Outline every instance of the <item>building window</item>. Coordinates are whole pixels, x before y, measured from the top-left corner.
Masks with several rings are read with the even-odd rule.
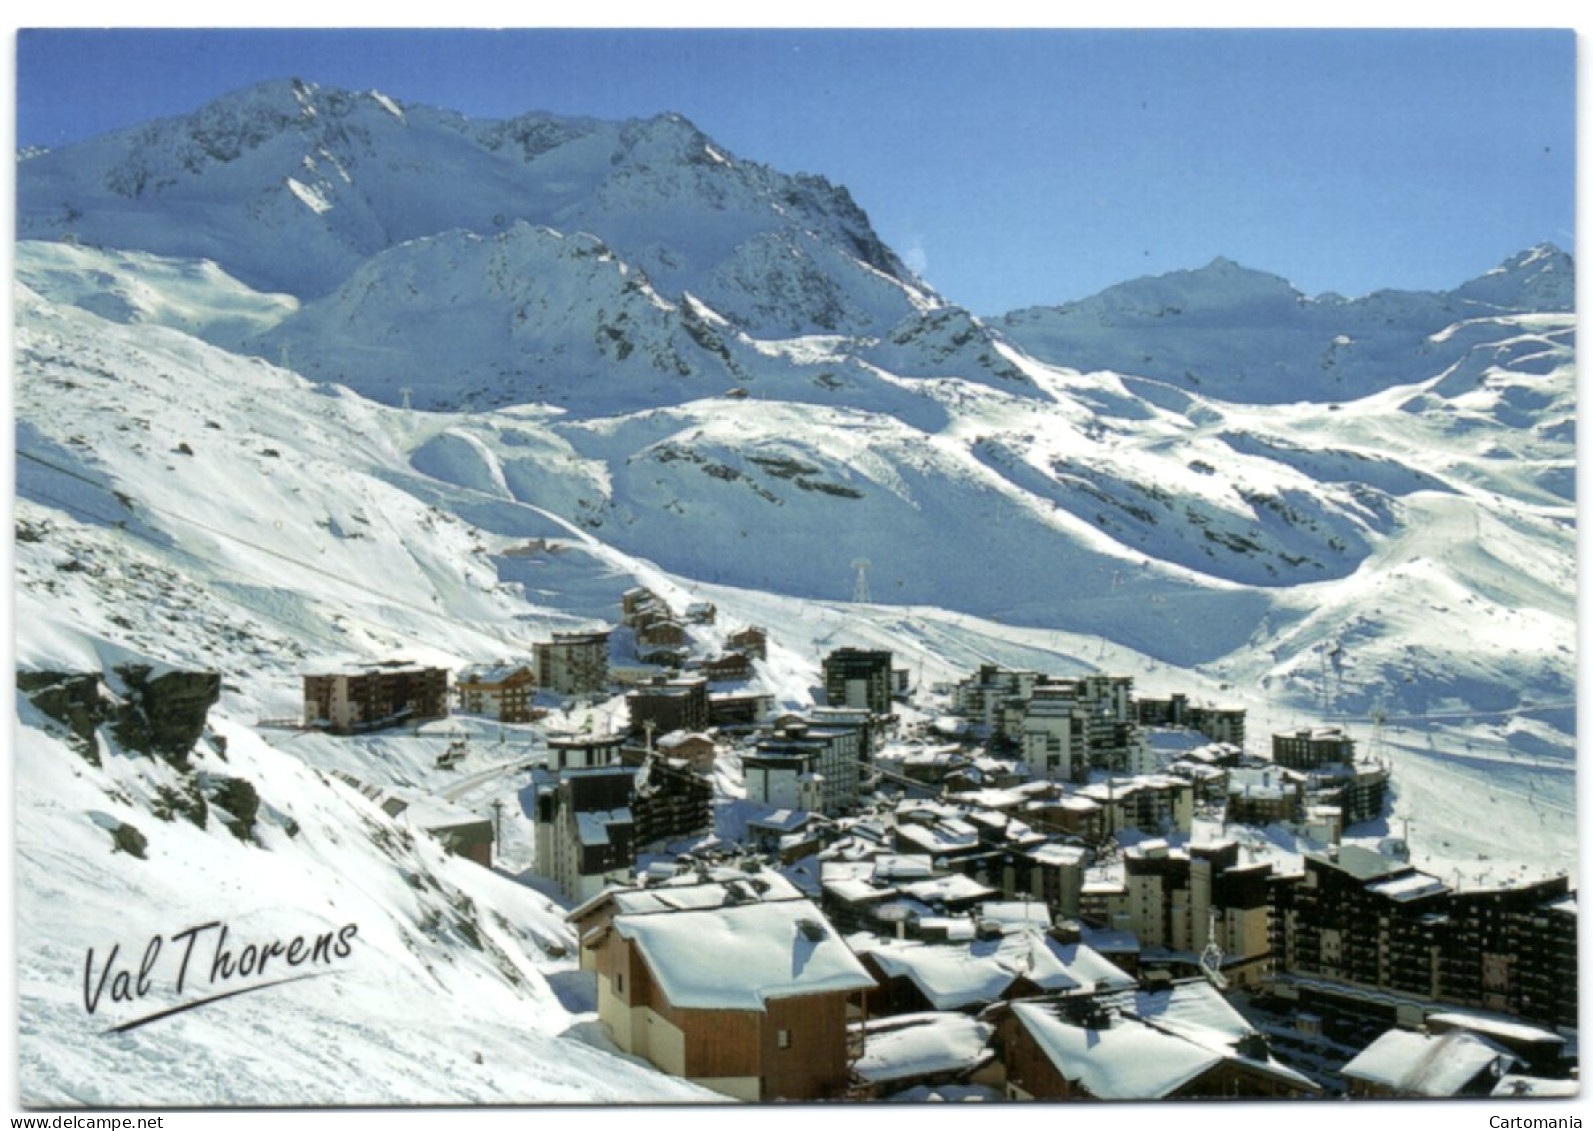
[[[780,1049],[789,1049],[791,1046],[791,1038],[790,1031],[785,1029],[780,1029],[777,1033],[777,1044]]]
[[[616,988],[617,992],[622,993],[624,992],[624,977],[623,973],[618,973],[616,976]]]

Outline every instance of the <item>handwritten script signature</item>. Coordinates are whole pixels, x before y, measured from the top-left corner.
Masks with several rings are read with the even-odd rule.
[[[179,1003],[114,1026],[105,1033],[123,1033],[158,1020],[244,994],[332,973],[352,955],[358,927],[354,922],[322,933],[297,935],[290,938],[253,939],[237,944],[227,924],[212,920],[174,933],[149,937],[136,967],[129,964],[120,944],[113,945],[96,974],[95,949],[89,948],[84,962],[84,1003],[87,1014],[94,1015],[107,996],[112,1003],[135,1003],[149,1001],[158,988],[169,983]],[[180,1000],[189,986],[205,991],[204,996],[185,1001]]]

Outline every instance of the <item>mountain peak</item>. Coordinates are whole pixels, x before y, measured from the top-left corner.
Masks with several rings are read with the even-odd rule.
[[[1543,242],[1514,255],[1483,275],[1464,284],[1454,292],[1458,297],[1513,311],[1569,311],[1574,309],[1575,271],[1573,258],[1553,243]]]
[[[1551,242],[1541,242],[1508,258],[1485,275],[1494,275],[1531,270],[1541,271],[1569,270],[1572,262],[1570,255]]]
[[[684,116],[672,111],[645,118],[627,120],[621,127],[620,142],[635,160],[681,160],[691,163],[712,162],[705,151],[712,150],[717,153],[706,134]]]
[[[1180,313],[1208,310],[1227,310],[1256,303],[1294,305],[1301,298],[1290,283],[1280,276],[1244,266],[1224,256],[1217,256],[1202,268],[1178,270],[1132,280],[1107,289],[1096,298],[1115,296],[1115,302],[1126,301],[1135,308],[1146,302],[1174,304]]]
[[[645,119],[640,119],[644,124],[662,129],[686,131],[693,135],[701,135],[702,131],[686,116],[674,111],[664,111]]]
[[[402,121],[405,113],[398,101],[376,90],[358,92],[322,85],[294,76],[261,81],[218,96],[191,113],[168,120],[198,139],[214,131],[219,123],[246,121],[257,122],[273,121],[284,126],[293,125],[312,128],[341,120],[364,111],[378,111]]]
[[[325,98],[319,85],[296,77],[289,76],[261,81],[223,94],[207,102],[185,118],[200,119],[221,114],[233,114],[262,109],[288,115],[312,116],[319,112],[316,104]],[[328,87],[327,95],[351,98],[356,96]]]
[[[1567,256],[1568,254],[1552,241],[1543,241],[1510,258],[1506,263],[1518,263],[1524,265],[1544,258],[1558,256]]]
[[[364,125],[392,117],[402,121],[404,113],[394,101],[376,92],[358,93],[319,85],[294,76],[264,81],[218,96],[191,114],[136,128],[138,140],[129,156],[133,164],[158,174],[171,172],[157,166],[174,161],[193,174],[207,159],[226,164],[284,134],[297,133],[316,139],[315,144],[330,145],[348,133],[348,120],[364,111],[372,115]]]
[[[1203,267],[1187,271],[1173,271],[1162,277],[1206,281],[1216,280],[1228,285],[1238,282],[1250,286],[1257,286],[1272,290],[1286,290],[1293,293],[1295,289],[1285,278],[1272,272],[1249,266],[1223,255],[1217,255]]]

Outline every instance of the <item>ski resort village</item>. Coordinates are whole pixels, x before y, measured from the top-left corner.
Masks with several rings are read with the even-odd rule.
[[[1576,898],[1566,878],[1456,885],[1414,866],[1401,835],[1364,836],[1387,823],[1392,774],[1375,726],[1366,751],[1340,727],[1314,726],[1249,740],[1244,708],[1196,705],[1184,693],[1138,698],[1127,675],[1055,676],[986,663],[959,681],[922,688],[887,650],[833,649],[821,659],[814,707],[791,713],[752,687],[770,642],[765,628],[720,626],[713,604],[695,601],[678,612],[654,591],[625,591],[620,624],[554,635],[525,659],[447,670],[392,663],[306,677],[303,721],[278,724],[295,734],[360,735],[407,729],[414,748],[441,751],[410,791],[346,780],[402,823],[485,867],[532,849],[520,877],[564,904],[605,1031],[619,1049],[717,1092],[744,1100],[927,1097],[1146,1099],[1204,1097],[1563,1095],[1576,1087]],[[445,799],[483,793],[493,780],[515,783],[514,801],[471,812]]]
[[[682,116],[474,118],[389,96],[282,78],[233,92],[188,113],[18,156],[15,275],[14,729],[17,1080],[21,1104],[44,1108],[1468,1098],[1559,1118],[1578,1089],[1574,262],[1552,243],[1527,247],[1447,289],[1307,295],[1281,277],[1225,259],[1126,281],[1083,300],[978,317],[939,293],[882,238],[847,188],[744,158]]]

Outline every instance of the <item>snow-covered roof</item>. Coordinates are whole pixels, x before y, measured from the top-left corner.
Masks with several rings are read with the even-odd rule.
[[[405,806],[398,815],[399,819],[424,830],[437,830],[487,822],[491,819],[437,797],[405,796]]]
[[[350,677],[370,675],[427,673],[441,669],[416,661],[352,661],[343,666],[334,666],[335,662],[319,660],[300,665],[297,671],[304,676],[341,676]]]
[[[1057,866],[1082,866],[1086,855],[1085,850],[1080,846],[1053,844],[1045,844],[1029,851],[1028,855],[1039,863]]]
[[[1223,997],[1209,982],[1199,980],[1178,983],[1165,990],[1136,992],[1133,996],[1133,1012],[1142,1019],[1197,1042],[1224,1051],[1245,1037],[1253,1036],[1257,1031]]]
[[[1271,769],[1236,768],[1229,771],[1227,791],[1230,795],[1239,794],[1251,798],[1277,800],[1294,792],[1298,779],[1291,775],[1286,777],[1281,771]]]
[[[1164,1097],[1222,1060],[1232,1060],[1310,1092],[1317,1088],[1307,1077],[1274,1061],[1262,1045],[1254,1049],[1244,1042],[1257,1037],[1256,1030],[1208,983],[1198,980],[1180,983],[1160,992],[1138,990],[1130,987],[1096,1000],[1108,1010],[1109,1024],[1092,1028],[1070,1020],[1047,1003],[1019,1003],[1013,1009],[1066,1078],[1080,1082],[1095,1097],[1117,1099]],[[1140,1057],[1151,1063],[1135,1064]]]
[[[1021,976],[1048,992],[1129,988],[1135,984],[1134,979],[1087,946],[1060,942],[1039,930],[1014,932],[996,940],[976,939],[947,943],[886,939],[867,934],[854,935],[850,941],[855,951],[870,954],[886,978],[906,977],[936,1009],[956,1009],[998,1001]]]
[[[979,789],[959,791],[951,795],[961,802],[994,811],[1017,807],[1029,801],[1031,796],[1029,792],[1015,788],[1000,789],[988,787]]]
[[[878,760],[894,762],[903,765],[923,766],[942,765],[961,760],[961,748],[957,746],[939,746],[935,747],[898,747],[888,749]]]
[[[1273,731],[1273,739],[1306,740],[1313,742],[1353,742],[1352,738],[1339,726],[1315,726],[1311,727],[1303,727],[1288,731]]]
[[[982,899],[995,893],[993,889],[965,875],[954,873],[945,876],[899,884],[899,889],[909,896],[928,902]]]
[[[1385,1033],[1343,1067],[1342,1074],[1347,1077],[1385,1086],[1402,1093],[1432,1097],[1454,1096],[1501,1057],[1512,1064],[1516,1061],[1505,1049],[1481,1036],[1460,1029],[1435,1036],[1428,1034],[1395,1029]]]
[[[1169,765],[1169,770],[1174,771],[1179,776],[1197,780],[1203,783],[1220,778],[1227,772],[1222,767],[1188,760],[1179,760]]]
[[[1579,1095],[1579,1081],[1575,1079],[1564,1080],[1540,1078],[1514,1074],[1506,1074],[1500,1078],[1491,1095],[1495,1097],[1569,1099]]]
[[[994,893],[988,887],[959,874],[936,877],[932,862],[928,856],[905,854],[885,854],[859,860],[826,860],[822,866],[821,877],[825,890],[850,902],[885,898],[902,893],[924,900],[935,900],[979,898]]]
[[[998,759],[987,755],[975,757],[970,765],[984,772],[994,774],[1004,774],[1013,772],[1017,765],[1011,760]]]
[[[1051,916],[1048,907],[1042,902],[1017,900],[999,901],[993,900],[980,904],[978,910],[979,917],[983,920],[1017,927],[1028,926],[1043,928],[1050,926]]]
[[[592,846],[606,845],[610,843],[609,826],[633,824],[634,820],[631,811],[627,806],[608,811],[577,811],[575,815],[579,840],[583,845]]]
[[[431,831],[484,822],[490,819],[441,798],[401,789],[384,789],[379,786],[365,784],[344,773],[333,771],[334,775],[357,789],[391,816],[416,828]]]
[[[1209,740],[1203,735],[1186,727],[1153,726],[1142,728],[1141,732],[1150,748],[1159,751],[1183,751],[1193,749],[1207,744]]]
[[[1138,859],[1158,859],[1173,856],[1187,855],[1187,853],[1177,849],[1169,851],[1169,843],[1165,838],[1157,837],[1144,840],[1125,849],[1125,855]]]
[[[909,798],[898,802],[893,809],[900,819],[909,820],[913,819],[926,820],[933,818],[955,818],[963,813],[962,807],[937,800],[924,798]]]
[[[872,860],[872,872],[876,878],[891,880],[908,880],[927,879],[934,875],[933,863],[930,857],[925,855],[892,853],[879,855]]]
[[[876,887],[865,879],[848,876],[839,876],[832,878],[825,876],[821,881],[822,889],[831,896],[847,903],[882,901],[895,895],[895,889],[887,887]]]
[[[690,875],[642,889],[632,889],[614,893],[613,898],[617,914],[635,914],[720,907],[727,904],[754,900],[775,901],[801,898],[801,893],[780,873],[763,869],[755,874],[734,875],[703,882]]]
[[[961,1013],[936,1012],[903,1015],[870,1022],[864,1027],[864,1053],[853,1067],[859,1076],[870,1083],[882,1083],[973,1070],[990,1060],[994,1054],[987,1046],[994,1027]]]
[[[547,745],[554,749],[576,750],[623,746],[628,740],[628,736],[622,733],[549,733],[546,738]],[[573,776],[591,773],[614,772],[625,767],[572,767],[561,772],[566,776]]]
[[[709,698],[711,703],[720,705],[735,704],[745,705],[754,704],[765,708],[773,697],[767,693],[742,690],[736,691],[710,691]]]
[[[951,849],[967,848],[978,844],[978,833],[964,821],[940,821],[932,826],[914,823],[899,824],[896,831],[899,837],[933,854]]]
[[[675,730],[656,740],[655,747],[661,750],[668,750],[691,743],[714,742],[710,736],[697,732],[691,732],[684,730]]]
[[[505,663],[473,665],[460,670],[457,676],[457,683],[462,684],[470,683],[481,684],[500,684],[520,672],[530,674],[534,673],[534,667],[528,662],[503,662]]]
[[[747,819],[748,828],[755,826],[762,830],[790,832],[800,830],[815,819],[815,814],[805,810],[781,809],[765,816]]]
[[[1420,872],[1391,879],[1369,884],[1367,890],[1399,902],[1405,902],[1449,891],[1447,884],[1437,878]]]
[[[1081,888],[1081,894],[1119,894],[1125,890],[1125,882],[1120,878],[1098,878],[1085,881]]]
[[[1127,930],[1103,928],[1093,928],[1086,925],[1081,927],[1081,939],[1088,946],[1101,953],[1138,954],[1142,948],[1137,935]]]
[[[920,932],[926,936],[942,937],[949,942],[968,942],[977,936],[977,926],[973,918],[967,915],[935,916],[921,917],[918,921]]]
[[[835,881],[855,879],[866,880],[872,876],[876,858],[871,857],[856,859],[833,859],[825,857],[821,866],[821,878],[826,881]],[[837,842],[836,847],[844,842]]]
[[[1496,1017],[1464,1010],[1453,1009],[1426,1015],[1428,1022],[1442,1024],[1508,1040],[1538,1043],[1565,1044],[1565,1038],[1554,1031],[1519,1020]]]
[[[570,647],[599,644],[606,644],[613,631],[608,628],[577,631],[553,631],[551,642],[538,642],[537,647],[549,647],[559,650]]]
[[[688,697],[697,690],[689,681],[672,680],[662,684],[644,684],[634,689],[630,694],[640,699],[670,699]]]
[[[694,872],[667,875],[646,887],[626,886],[609,888],[571,910],[565,918],[576,921],[604,902],[611,902],[615,913],[633,915],[716,907],[759,900],[780,900],[803,899],[803,894],[781,873],[766,868],[751,874],[729,867],[715,869],[705,878]],[[644,870],[656,876],[671,865],[655,863]]]
[[[916,920],[921,923],[928,921],[938,921],[935,909],[921,901],[904,896],[891,890],[888,899],[874,908],[873,913],[878,920],[885,922],[901,922]]]
[[[1100,800],[1119,799],[1140,790],[1153,790],[1186,789],[1190,787],[1189,782],[1162,774],[1138,775],[1129,779],[1113,778],[1106,782],[1095,782],[1080,788],[1078,795]]]
[[[930,944],[914,940],[902,942],[861,935],[852,937],[852,946],[860,953],[869,953],[886,978],[906,977],[937,1010],[953,1010],[996,1002],[1018,977],[1019,971],[998,960],[992,952],[978,958],[972,955],[968,944]]]
[[[762,1011],[770,999],[872,988],[875,982],[813,904],[805,900],[783,900],[667,914],[617,916],[613,925],[621,937],[635,942],[664,995],[678,1008]]]
[[[1052,1004],[1018,1001],[1011,1009],[1060,1073],[1098,1099],[1138,1100],[1163,1098],[1224,1060],[1220,1053],[1128,1018],[1116,1017],[1108,1028],[1088,1028],[1065,1021]]]
[[[1346,844],[1327,854],[1310,852],[1305,854],[1308,859],[1327,864],[1360,880],[1372,880],[1409,870],[1410,866],[1403,861],[1391,858],[1376,851],[1355,845]]]
[[[1064,943],[1045,935],[1041,945],[1032,949],[1033,965],[1026,975],[1049,992],[1074,988],[1102,990],[1126,988],[1135,985],[1135,979],[1107,959],[1092,947],[1082,943]]]
[[[978,834],[978,829],[963,816],[958,816],[942,820],[936,823],[936,829],[950,838],[961,840],[977,840]]]
[[[1216,761],[1242,754],[1241,748],[1231,743],[1206,743],[1186,752],[1185,757],[1200,761]],[[1225,708],[1221,710],[1242,711],[1242,708]]]
[[[1040,833],[1031,826],[1023,821],[1013,818],[1006,823],[1005,832],[1008,843],[1016,847],[1021,847],[1045,842],[1046,834]]]

